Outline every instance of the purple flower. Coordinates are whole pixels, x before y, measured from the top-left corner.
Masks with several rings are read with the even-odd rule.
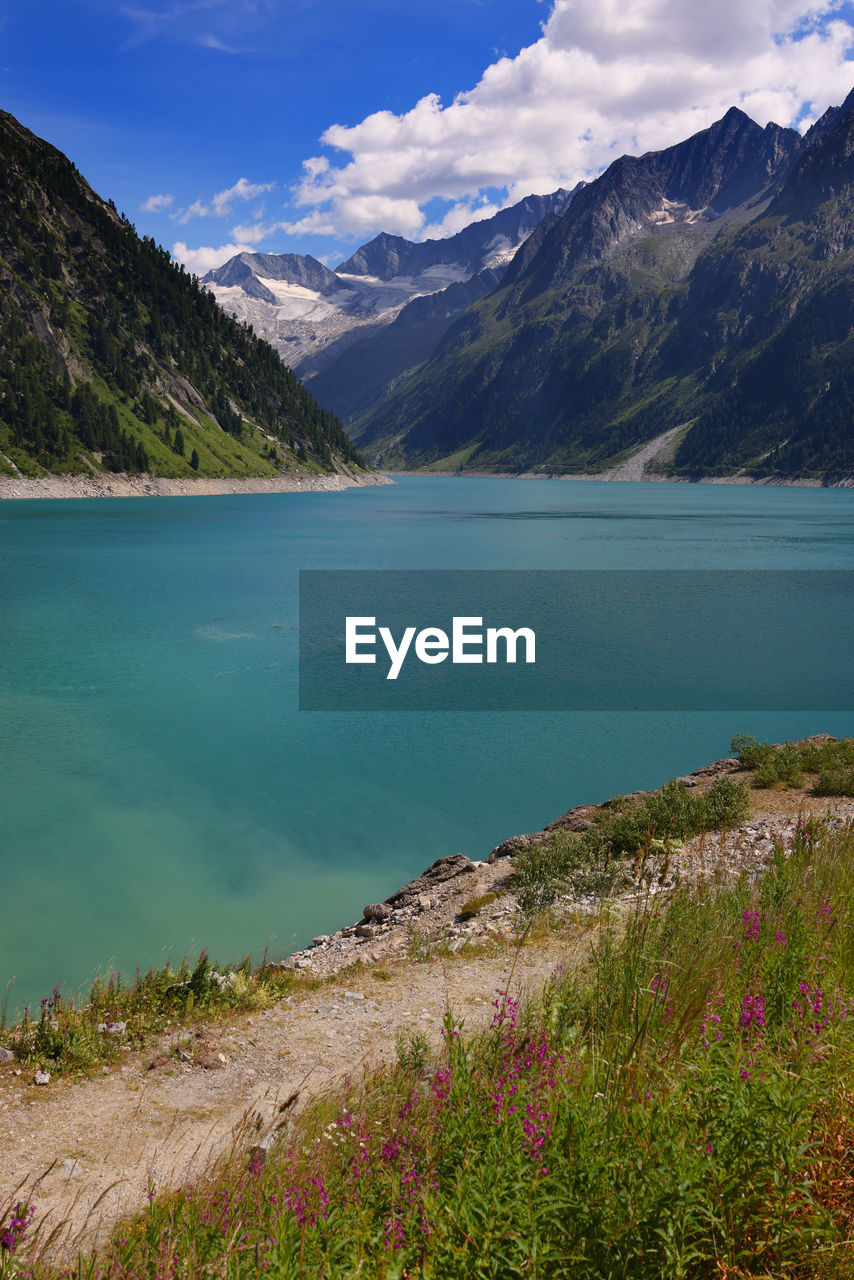
[[[742,1002],[742,1010],[739,1023],[739,1027],[746,1030],[752,1028],[756,1030],[765,1027],[765,1014],[764,997],[760,995],[752,995],[745,992]]]
[[[21,1244],[25,1241],[28,1227],[33,1218],[35,1210],[33,1205],[26,1206],[19,1204],[13,1212],[8,1225],[0,1234],[0,1249],[9,1253],[14,1253]]]

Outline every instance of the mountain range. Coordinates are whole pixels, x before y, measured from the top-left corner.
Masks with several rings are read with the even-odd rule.
[[[283,470],[330,472],[360,461],[335,414],[323,409],[268,345],[222,311],[204,288],[149,238],[140,239],[129,221],[91,189],[67,157],[0,111],[0,475],[117,471],[165,476],[274,476]]]
[[[564,212],[583,183],[572,192],[560,190],[546,196],[532,195],[493,216],[475,222],[449,238],[416,242],[382,232],[332,271],[310,255],[240,253],[202,279],[223,308],[272,344],[323,404],[350,420],[374,404],[404,373],[426,360],[454,318],[497,287],[516,251],[545,218]]]
[[[0,474],[119,470],[169,475],[274,475],[283,468],[332,469],[361,462],[337,415],[369,459],[386,469],[606,475],[626,464],[639,476],[842,480],[854,474],[854,92],[802,134],[770,123],[762,128],[736,107],[710,127],[665,150],[620,158],[587,185],[527,199],[446,239],[417,243],[382,233],[332,270],[311,256],[242,253],[199,282],[92,190],[65,156],[0,111]]]
[[[645,451],[653,471],[678,476],[813,477],[827,480],[854,473],[854,261],[854,93],[839,107],[831,108],[805,135],[770,124],[763,129],[736,107],[715,124],[675,146],[639,157],[622,157],[577,194],[560,216],[545,219],[518,250],[498,286],[452,321],[429,356],[362,414],[349,428],[369,457],[387,468],[602,474],[658,439],[662,447]]]

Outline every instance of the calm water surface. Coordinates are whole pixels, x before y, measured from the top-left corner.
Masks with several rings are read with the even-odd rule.
[[[297,572],[307,568],[853,568],[854,491],[480,479],[404,478],[393,486],[326,494],[261,495],[180,499],[6,502],[0,509],[0,982],[15,976],[14,1004],[39,999],[58,979],[74,990],[111,962],[124,972],[205,946],[223,960],[270,945],[278,953],[357,918],[365,902],[384,897],[440,855],[462,851],[477,859],[510,834],[540,827],[574,804],[650,786],[725,753],[734,732],[777,738],[819,731],[854,734],[851,714],[375,714],[297,712]]]

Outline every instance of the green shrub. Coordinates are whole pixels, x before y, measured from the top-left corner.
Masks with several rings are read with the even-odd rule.
[[[423,1032],[399,1032],[396,1037],[396,1059],[398,1067],[404,1074],[417,1075],[422,1072],[429,1058],[430,1050],[428,1039]]]
[[[748,819],[750,812],[749,790],[745,782],[728,776],[723,776],[715,781],[709,790],[702,795],[695,797],[694,828],[689,834],[698,834],[704,831],[717,831],[725,828],[731,830],[739,826]]]
[[[854,739],[829,740],[825,742],[797,744],[788,742],[781,749],[746,735],[738,735],[731,740],[731,746],[743,767],[755,770],[753,784],[756,788],[785,787],[798,787],[803,785],[803,773],[819,775],[812,792],[817,795],[854,795]]]
[[[668,782],[659,792],[648,795],[639,802],[619,805],[613,810],[605,810],[600,820],[600,828],[614,855],[632,855],[643,849],[652,840],[683,840],[700,832],[737,827],[749,815],[749,793],[746,784],[726,776],[715,780],[708,792],[696,795],[679,778]]]
[[[582,833],[558,830],[546,845],[532,845],[518,853],[514,860],[514,888],[520,908],[526,914],[536,914],[551,905],[559,896],[606,890],[613,880],[614,869],[610,865],[607,845],[599,831],[593,829]]]
[[[748,735],[737,735],[731,741],[730,746],[732,751],[737,755],[739,762],[744,768],[755,769],[761,766],[774,752],[773,746],[766,742],[760,742]]]
[[[544,910],[562,895],[606,894],[613,886],[626,858],[645,854],[667,859],[677,844],[692,835],[738,826],[749,815],[749,793],[746,783],[727,777],[718,778],[705,794],[695,794],[678,778],[639,801],[625,801],[618,797],[599,813],[594,827],[584,832],[558,831],[546,845],[532,845],[518,853],[514,860],[514,888],[521,910],[528,915]]]
[[[756,769],[753,785],[757,788],[769,788],[777,786],[788,787],[801,787],[803,780],[800,748],[788,741],[785,746],[775,751],[772,749],[769,755],[762,760]]]
[[[498,893],[490,892],[467,901],[461,906],[458,915],[464,920],[472,919],[478,915],[486,906],[490,905],[498,899]]]
[[[825,770],[849,767],[854,767],[854,739],[849,738],[819,743],[805,744],[801,749],[801,766],[807,772],[816,774]]]
[[[815,784],[813,790],[816,795],[833,796],[854,796],[854,765],[845,766],[841,766],[828,768],[821,771]]]

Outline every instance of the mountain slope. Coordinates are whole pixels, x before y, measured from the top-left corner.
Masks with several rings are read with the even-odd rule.
[[[336,418],[318,405],[271,348],[221,312],[209,294],[150,239],[140,240],[130,224],[94,193],[62,153],[30,133],[9,114],[0,115],[0,474],[114,470],[165,475],[247,476],[277,474],[283,465],[326,471],[358,457]]]
[[[603,470],[662,432],[688,426],[671,466],[677,474],[827,475],[854,470],[849,404],[854,404],[848,334],[854,319],[851,267],[851,164],[854,105],[851,99],[825,116],[805,139],[771,124],[764,130],[734,109],[713,127],[666,151],[618,161],[578,196],[562,218],[534,233],[512,262],[501,288],[471,309],[449,329],[430,361],[355,425],[354,436],[383,465],[566,471]]]
[[[701,469],[725,472],[735,464],[758,472],[831,477],[854,471],[854,181],[854,93],[811,134],[779,193],[761,217],[737,234],[721,239],[698,263],[685,299],[680,340],[669,357],[684,368],[700,359],[707,371],[702,412],[676,454],[673,467],[690,475]]]
[[[370,327],[356,340],[348,339],[340,344],[330,344],[317,371],[305,379],[318,401],[340,415],[347,425],[384,397],[401,377],[427,360],[455,318],[475,302],[491,293],[502,282],[502,267],[487,267],[467,281],[457,282],[436,293],[414,298],[401,310],[390,324]]]

